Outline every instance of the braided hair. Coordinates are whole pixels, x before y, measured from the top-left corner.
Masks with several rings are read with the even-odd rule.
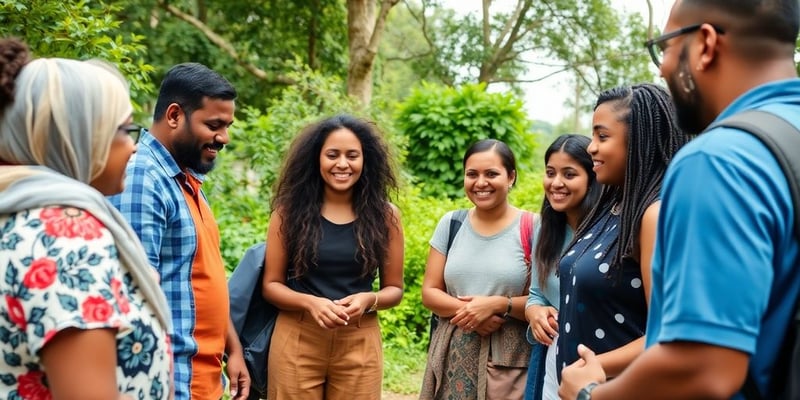
[[[595,105],[595,110],[602,104],[609,103],[618,114],[619,120],[627,125],[627,160],[623,186],[606,185],[601,193],[599,202],[588,214],[580,225],[573,239],[573,243],[589,229],[616,204],[621,205],[620,220],[620,234],[609,249],[614,252],[611,270],[621,268],[624,259],[639,260],[639,236],[643,214],[649,206],[660,199],[660,192],[663,179],[667,166],[677,151],[690,140],[690,136],[679,128],[673,103],[669,94],[663,87],[648,83],[619,87],[602,92]]]

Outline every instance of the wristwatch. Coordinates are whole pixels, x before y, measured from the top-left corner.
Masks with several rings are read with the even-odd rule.
[[[591,382],[593,383],[590,383],[580,390],[576,398],[576,400],[591,400],[591,393],[596,386],[599,384],[595,382]]]

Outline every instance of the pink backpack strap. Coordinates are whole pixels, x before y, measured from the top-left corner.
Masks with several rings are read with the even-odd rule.
[[[520,233],[521,243],[524,253],[524,260],[529,270],[530,270],[532,263],[531,255],[532,253],[532,245],[533,233],[535,226],[535,215],[532,213],[527,211],[523,211],[520,222]]]

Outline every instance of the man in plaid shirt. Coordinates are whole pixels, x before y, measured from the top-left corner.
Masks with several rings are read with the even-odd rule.
[[[137,152],[128,163],[125,191],[109,199],[125,215],[142,241],[150,262],[159,273],[161,284],[171,308],[174,330],[170,336],[174,356],[176,400],[203,399],[220,399],[224,389],[222,370],[223,355],[228,354],[227,371],[231,381],[231,394],[235,400],[248,398],[250,380],[244,363],[241,345],[230,321],[225,269],[219,248],[220,238],[216,222],[201,187],[205,175],[213,168],[217,154],[229,142],[228,129],[234,117],[236,91],[226,79],[203,65],[188,63],[174,66],[163,79],[154,113],[154,121],[150,130],[142,132]]]

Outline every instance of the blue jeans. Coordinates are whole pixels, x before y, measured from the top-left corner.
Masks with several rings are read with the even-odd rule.
[[[542,398],[543,383],[545,374],[545,364],[547,347],[539,343],[534,343],[531,348],[531,354],[525,390],[524,400],[541,400]]]

